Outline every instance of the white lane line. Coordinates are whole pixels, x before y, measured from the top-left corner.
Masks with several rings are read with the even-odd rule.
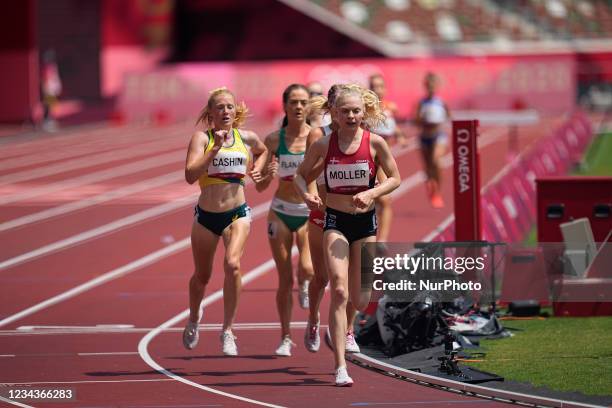
[[[0,262],[0,270],[2,270],[60,250],[100,236],[139,222],[173,211],[192,203],[196,198],[198,194],[194,193],[193,194],[174,200],[164,204],[152,207],[142,211],[101,226],[72,236],[38,248],[9,259]]]
[[[145,256],[97,277],[71,289],[5,318],[0,321],[0,327],[54,305],[110,281],[139,269],[147,265],[155,263],[161,259],[174,254],[183,250],[190,246],[190,236]],[[260,217],[269,209],[271,201],[267,201],[253,208],[251,213],[254,220]]]
[[[68,384],[79,384],[102,383],[127,383],[150,382],[166,382],[175,381],[171,379],[162,378],[160,379],[137,379],[115,380],[92,380],[70,381],[51,381],[31,382],[9,383],[0,383],[0,386],[18,386],[41,385]]]
[[[93,326],[67,326],[53,325],[51,326],[47,325],[25,326],[21,326],[16,329],[18,331],[51,330],[104,330],[112,330],[117,329],[121,330],[134,328],[134,325],[128,324],[100,324]]]
[[[15,330],[0,330],[0,337],[19,336],[46,335],[68,335],[91,334],[107,334],[111,333],[116,334],[131,334],[146,333],[154,329],[154,328],[83,328],[76,327],[72,328],[67,327],[64,329],[41,329],[22,330],[20,327]],[[276,330],[280,328],[280,323],[234,323],[233,328],[238,331]],[[209,323],[200,325],[199,331],[219,331],[222,327],[222,323]],[[306,327],[307,322],[291,322],[289,327],[298,329]],[[163,332],[182,332],[181,328],[168,328]],[[320,325],[324,328],[327,325]]]
[[[0,357],[4,357],[5,358],[10,357],[8,358],[12,357],[16,357],[16,355],[12,354],[3,354],[1,355],[0,356]]]
[[[143,144],[137,148],[133,149],[122,149],[119,151],[111,151],[90,156],[78,158],[62,162],[38,167],[34,169],[25,170],[0,176],[0,186],[8,184],[14,184],[20,182],[62,173],[103,164],[111,163],[120,160],[124,160],[143,155],[157,152],[179,148],[177,141],[162,139],[162,142],[157,141]]]
[[[67,291],[46,300],[12,315],[0,320],[0,327],[49,307],[98,286],[139,269],[145,266],[156,262],[161,259],[181,251],[190,246],[190,238],[185,238],[166,247],[151,253],[143,257],[86,282]]]
[[[159,326],[145,335],[140,341],[138,345],[138,351],[143,360],[150,366],[162,374],[193,387],[212,393],[258,405],[270,407],[279,407],[279,406],[225,392],[193,382],[167,370],[156,362],[150,355],[148,351],[148,346],[151,341],[164,330],[173,326],[189,316],[189,308],[180,313],[163,323]],[[268,272],[275,267],[274,259],[270,259],[250,271],[242,277],[242,284],[244,285]],[[201,308],[205,307],[221,299],[223,295],[223,290],[221,289],[204,298],[201,304]],[[293,246],[292,255],[297,254],[297,248]]]
[[[184,148],[176,151],[166,153],[136,161],[109,169],[101,170],[72,178],[46,184],[36,188],[30,188],[16,192],[12,194],[4,194],[0,199],[0,205],[3,205],[53,193],[58,191],[65,190],[114,178],[174,163],[178,163],[184,160]]]
[[[21,407],[30,408],[36,408],[34,407],[14,401],[8,399],[0,396],[0,401],[3,401],[8,403],[14,405]]]
[[[136,355],[139,353],[137,352],[85,352],[81,353],[77,353],[78,356],[109,356],[128,355]]]
[[[33,148],[30,154],[25,154],[21,156],[11,158],[0,162],[0,170],[4,170],[13,168],[33,165],[53,161],[58,161],[64,159],[98,153],[130,147],[144,135],[150,135],[151,131],[141,130],[129,134],[131,135],[117,140],[112,143],[105,139],[92,140],[85,144],[78,146],[70,146],[54,145],[47,149]],[[164,134],[156,137],[147,137],[146,142],[162,140],[168,138]],[[107,135],[107,139],[114,136]]]
[[[95,196],[83,199],[47,209],[42,211],[26,215],[0,224],[0,232],[8,230],[64,214],[123,197],[139,192],[151,189],[182,180],[184,175],[179,172],[172,172],[156,177],[99,194]]]

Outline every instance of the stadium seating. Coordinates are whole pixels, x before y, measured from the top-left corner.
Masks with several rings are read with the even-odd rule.
[[[562,39],[589,38],[602,38],[612,36],[612,2],[603,0],[493,0],[497,5],[510,12],[516,13],[539,27],[548,37]]]
[[[407,44],[426,44],[507,40],[520,40],[594,38],[609,37],[612,33],[612,2],[604,0],[492,0],[483,2],[471,0],[310,0],[315,4],[338,15],[346,20],[367,30],[380,37],[393,42]]]

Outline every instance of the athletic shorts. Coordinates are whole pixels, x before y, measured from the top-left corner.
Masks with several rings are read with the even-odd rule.
[[[279,219],[285,224],[290,231],[295,232],[306,223],[309,217],[309,209],[305,203],[292,203],[275,197],[272,201],[271,208]],[[271,226],[269,226],[270,231]]]
[[[309,220],[311,223],[319,228],[323,229],[323,228],[325,224],[325,213],[324,211],[316,210],[311,210],[310,214],[309,215]]]
[[[437,143],[443,144],[447,144],[448,142],[448,137],[445,133],[441,132],[439,132],[431,136],[426,136],[420,135],[420,143],[422,147],[426,147],[430,148],[432,147]]]
[[[375,210],[359,214],[350,214],[327,207],[325,215],[325,222],[324,231],[331,230],[336,230],[343,234],[349,243],[349,245],[358,240],[371,236],[377,235],[377,220]]]
[[[224,230],[233,222],[241,218],[248,218],[249,223],[251,220],[251,209],[245,202],[244,204],[226,212],[210,212],[202,210],[197,204],[194,210],[194,215],[198,223],[215,234],[221,236]]]

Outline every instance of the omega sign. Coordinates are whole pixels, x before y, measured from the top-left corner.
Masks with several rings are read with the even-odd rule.
[[[457,134],[458,148],[457,146],[458,166],[458,171],[457,180],[459,188],[459,192],[463,194],[470,189],[470,172],[469,159],[470,149],[469,145],[470,133],[467,129],[459,129]]]
[[[455,217],[455,231],[457,241],[479,240],[481,236],[480,203],[480,192],[479,169],[477,145],[477,133],[478,121],[473,120],[469,121],[453,121],[453,165]]]

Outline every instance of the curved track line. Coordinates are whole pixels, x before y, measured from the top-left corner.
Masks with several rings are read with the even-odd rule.
[[[20,403],[0,396],[0,401],[3,401],[8,403],[14,405],[21,407],[30,408],[35,408],[35,407]]]
[[[216,394],[258,405],[277,408],[281,406],[271,404],[251,399],[222,391],[196,383],[173,373],[167,370],[153,360],[148,351],[148,344],[162,331],[171,327],[189,316],[189,308],[180,313],[165,322],[145,335],[140,341],[138,345],[138,351],[142,359],[151,367],[162,374],[193,387]],[[249,282],[261,276],[276,267],[273,259],[270,259],[250,271],[242,277],[242,284],[245,285]],[[204,298],[201,304],[201,308],[209,305],[221,299],[223,295],[223,290],[221,289]],[[292,256],[297,254],[297,247],[292,247]]]

